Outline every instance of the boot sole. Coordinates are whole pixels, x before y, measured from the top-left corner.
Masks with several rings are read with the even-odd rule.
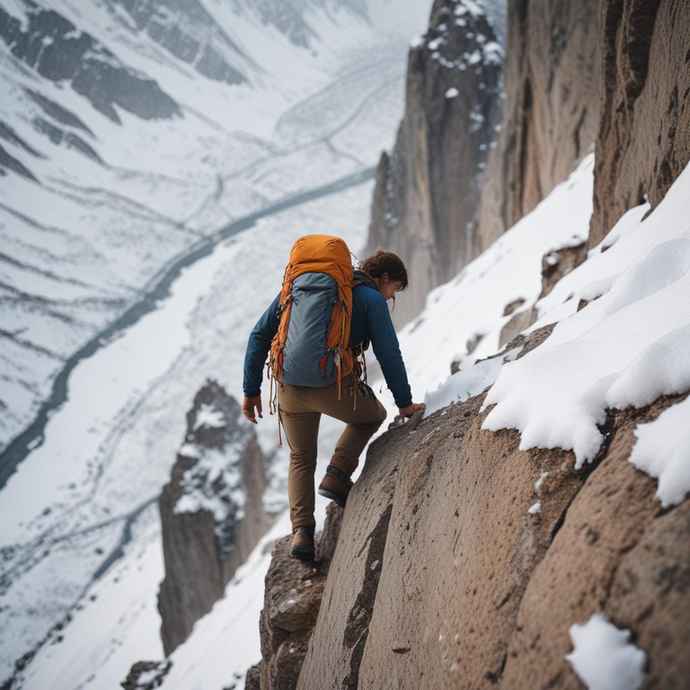
[[[326,489],[319,487],[318,492],[319,494],[332,500],[339,506],[344,508],[346,503],[347,499],[343,499],[341,496],[337,495]]]

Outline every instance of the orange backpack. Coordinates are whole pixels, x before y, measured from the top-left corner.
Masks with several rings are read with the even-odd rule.
[[[352,288],[361,281],[353,281],[353,268],[347,244],[341,238],[327,235],[307,235],[298,239],[293,246],[284,275],[280,300],[280,318],[278,330],[272,341],[267,366],[271,384],[269,398],[269,414],[276,413],[277,384],[274,392],[274,380],[281,383],[283,379],[287,343],[291,334],[294,342],[295,330],[302,324],[296,324],[290,332],[290,319],[295,295],[299,295],[299,287],[294,283],[301,276],[306,276],[301,282],[305,283],[311,278],[322,279],[323,276],[308,276],[304,274],[326,274],[334,280],[323,279],[332,284],[332,308],[326,334],[324,351],[319,352],[318,370],[325,374],[327,365],[334,365],[339,400],[341,396],[341,380],[355,369],[356,358],[349,345],[352,309]],[[355,409],[359,383],[355,375],[353,395]],[[358,363],[356,374],[366,369],[365,362]],[[279,444],[282,448],[279,418],[278,422]]]

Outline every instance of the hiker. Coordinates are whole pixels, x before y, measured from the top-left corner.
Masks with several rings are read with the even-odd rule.
[[[407,271],[398,255],[380,249],[373,255],[359,262],[358,268],[353,271],[349,251],[341,238],[320,235],[301,238],[294,246],[292,257],[301,241],[310,242],[309,261],[321,248],[317,243],[328,237],[340,252],[340,260],[353,278],[349,346],[356,355],[349,374],[328,385],[313,385],[321,382],[301,372],[303,361],[284,368],[283,375],[292,371],[292,378],[284,375],[276,384],[279,440],[281,423],[291,451],[288,478],[288,492],[292,529],[291,556],[305,560],[314,559],[315,502],[314,479],[317,457],[317,438],[321,413],[336,418],[348,424],[337,443],[324,477],[319,486],[319,494],[330,498],[343,508],[353,483],[349,478],[357,467],[360,453],[386,418],[387,412],[366,382],[366,363],[363,352],[371,344],[402,418],[410,417],[426,405],[413,403],[406,372],[387,302],[408,285]],[[270,348],[275,347],[281,314],[281,294],[285,303],[286,288],[273,301],[252,330],[245,353],[242,412],[249,421],[257,424],[256,413],[263,418],[260,390],[263,366]],[[322,274],[309,272],[301,283],[332,280]],[[327,357],[318,362],[322,374],[326,368]],[[293,328],[304,330],[303,320]],[[291,284],[293,294],[299,278]],[[316,287],[311,285],[312,297]],[[290,355],[290,346],[284,354]]]

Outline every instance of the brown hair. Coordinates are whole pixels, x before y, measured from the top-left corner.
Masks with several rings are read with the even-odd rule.
[[[408,286],[408,278],[407,271],[403,262],[396,254],[385,250],[379,247],[374,254],[358,262],[358,268],[374,278],[380,279],[384,273],[388,275],[390,281],[400,281],[402,284],[401,290],[405,290]],[[392,297],[395,305],[395,296]]]
[[[374,254],[360,261],[358,267],[372,277],[378,279],[385,273],[387,273],[391,281],[402,281],[401,291],[408,287],[408,275],[403,261],[394,253],[378,248]]]

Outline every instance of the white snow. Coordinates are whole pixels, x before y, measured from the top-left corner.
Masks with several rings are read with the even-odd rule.
[[[221,428],[227,425],[223,412],[209,404],[202,404],[197,414],[195,425],[195,429],[206,427],[211,428]]]
[[[528,510],[529,515],[535,515],[541,512],[541,503],[542,502],[538,501],[532,505]]]
[[[514,348],[502,356],[484,360],[472,365],[465,369],[460,369],[452,375],[435,390],[426,394],[424,400],[426,407],[423,417],[427,416],[451,403],[461,402],[480,393],[495,382],[504,363],[514,360],[522,348]]]
[[[538,493],[541,488],[541,487],[546,479],[548,477],[549,473],[548,471],[543,471],[540,475],[534,486],[534,490]]]
[[[565,181],[557,186],[541,204],[502,236],[485,252],[465,267],[454,279],[430,292],[423,312],[400,330],[399,339],[415,402],[426,399],[428,405],[443,405],[456,398],[464,383],[468,394],[476,396],[483,381],[491,382],[490,374],[502,362],[482,363],[476,375],[468,369],[478,360],[496,355],[502,327],[519,311],[531,309],[541,290],[541,259],[548,251],[582,241],[586,236],[591,211],[593,156],[588,154]],[[503,316],[505,306],[519,298],[526,300],[518,310],[509,316]],[[451,362],[460,360],[461,369],[451,383],[445,383],[449,376]],[[390,420],[398,411],[388,393],[380,399],[388,407]],[[465,345],[481,333],[479,344],[468,358]],[[377,392],[385,386],[380,376],[376,380],[372,375],[371,384]],[[445,402],[434,403],[434,395],[445,396]]]
[[[663,411],[654,421],[646,424],[638,424],[634,434],[637,439],[629,459],[636,467],[659,480],[657,495],[664,508],[679,504],[690,491],[690,396]]]
[[[174,506],[174,513],[196,512],[204,509],[213,514],[216,524],[223,523],[231,513],[234,520],[240,520],[244,514],[243,510],[246,500],[246,494],[243,488],[241,475],[238,465],[242,455],[242,448],[232,448],[228,450],[206,449],[193,467],[184,472],[181,483],[184,492]]]
[[[181,456],[191,458],[199,458],[202,450],[201,448],[191,443],[186,443],[181,446],[178,454]]]
[[[459,94],[458,88],[452,87],[445,92],[445,98],[450,99],[457,97]]]
[[[614,244],[605,240],[590,253],[590,259],[567,275],[539,305],[541,317],[530,330],[550,322],[559,321],[548,340],[523,358],[504,367],[486,399],[483,408],[494,405],[483,425],[483,429],[517,428],[521,433],[520,449],[537,447],[573,449],[577,468],[595,457],[603,438],[598,426],[605,422],[605,408],[642,407],[663,394],[680,393],[690,388],[690,210],[690,167],[686,168],[653,213],[642,221],[646,205],[628,211],[613,230]],[[580,298],[591,299],[600,296],[579,312],[574,313]],[[611,246],[601,254],[601,245]]]
[[[568,630],[575,650],[565,656],[579,677],[589,690],[637,690],[642,684],[644,680],[643,672],[646,656],[644,652],[629,642],[631,635],[630,630],[621,630],[607,620],[603,614],[597,612],[583,625],[574,625]]]

